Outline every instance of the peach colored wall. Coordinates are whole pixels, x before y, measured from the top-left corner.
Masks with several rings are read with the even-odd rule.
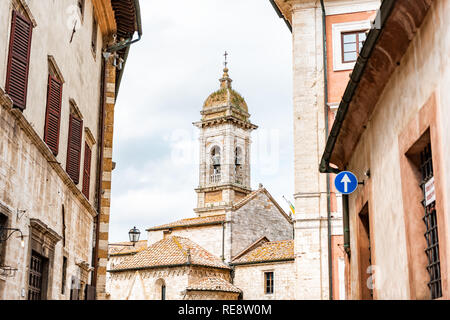
[[[332,27],[333,24],[357,21],[368,20],[374,19],[375,11],[369,11],[367,12],[362,12],[327,16],[326,20],[327,28],[327,49],[328,79],[329,83],[328,88],[328,102],[333,103],[340,102],[344,91],[347,85],[349,78],[348,76],[352,70],[333,71],[333,50]]]

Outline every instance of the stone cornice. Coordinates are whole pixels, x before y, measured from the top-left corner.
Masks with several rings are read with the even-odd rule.
[[[223,117],[219,117],[206,120],[198,122],[196,122],[193,124],[199,128],[202,128],[209,127],[213,126],[227,123],[231,123],[239,127],[250,130],[255,130],[259,127],[249,122],[243,121],[233,116],[221,116]]]
[[[228,189],[232,189],[232,190],[244,193],[250,193],[253,191],[252,190],[236,184],[222,184],[224,185],[212,186],[200,187],[195,189],[196,193],[207,192],[211,192],[223,190]]]
[[[30,225],[32,229],[32,233],[40,238],[44,237],[49,240],[53,248],[55,246],[57,242],[59,242],[62,238],[57,232],[53,230],[46,224],[40,220],[39,219],[31,218],[30,221]]]

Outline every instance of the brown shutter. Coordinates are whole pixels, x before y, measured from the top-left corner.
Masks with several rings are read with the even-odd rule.
[[[31,45],[32,29],[32,23],[26,18],[21,15],[16,11],[13,10],[8,62],[7,71],[6,86],[5,91],[10,96],[13,101],[14,106],[22,110],[26,109],[27,87],[28,82],[29,62]]]
[[[91,150],[88,144],[86,142],[85,145],[84,165],[83,174],[83,188],[82,186],[83,193],[89,201],[90,180],[91,164]]]
[[[47,106],[45,122],[44,140],[55,156],[58,154],[59,148],[60,119],[61,112],[62,90],[62,83],[57,79],[51,75],[49,75],[48,85]]]
[[[69,129],[68,146],[67,159],[66,170],[70,177],[71,177],[75,184],[79,183],[80,162],[81,158],[81,145],[82,135],[83,121],[79,119],[75,116],[71,114],[69,122]]]

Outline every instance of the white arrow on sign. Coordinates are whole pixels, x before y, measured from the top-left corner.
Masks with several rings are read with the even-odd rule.
[[[347,174],[345,174],[341,180],[341,183],[345,184],[344,185],[344,192],[347,193],[348,191],[348,184],[352,182],[351,181]]]

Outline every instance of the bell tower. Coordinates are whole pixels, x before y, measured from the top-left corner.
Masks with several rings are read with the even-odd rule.
[[[223,214],[237,202],[251,192],[250,166],[251,132],[258,128],[249,119],[248,107],[243,97],[231,87],[232,80],[228,74],[227,63],[225,59],[224,73],[220,81],[220,88],[209,96],[204,103],[201,113],[202,120],[193,124],[200,129],[199,143],[200,147],[200,163],[199,186],[196,190],[198,197],[198,204],[195,210],[198,216],[206,216]]]

